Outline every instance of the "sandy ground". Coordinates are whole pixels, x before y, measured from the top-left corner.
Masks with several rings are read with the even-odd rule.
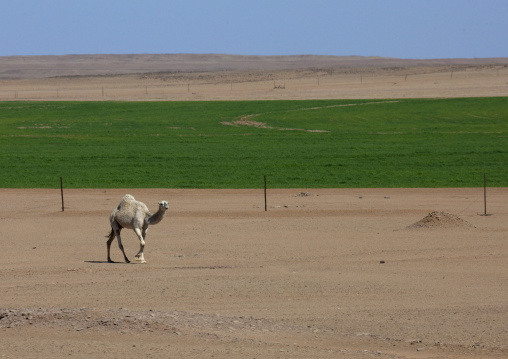
[[[508,358],[508,241],[508,188],[487,189],[487,217],[484,213],[483,189],[268,189],[266,213],[262,190],[185,190],[165,189],[65,190],[65,212],[61,210],[60,190],[0,189],[0,235],[4,246],[0,260],[0,356],[11,358],[116,357],[269,358]],[[133,231],[123,230],[124,247],[133,264],[121,263],[122,255],[115,242],[111,252],[115,264],[106,263],[106,235],[109,230],[108,216],[127,191],[155,211],[159,200],[169,200],[170,208],[165,219],[148,231],[144,265],[133,260],[140,245]]]
[[[0,57],[0,100],[82,100],[171,101],[208,100],[343,99],[414,98],[500,96],[508,96],[508,58],[482,59],[405,60],[399,59],[368,57],[289,56],[283,57],[260,57],[217,55],[86,55],[74,56],[20,57]]]

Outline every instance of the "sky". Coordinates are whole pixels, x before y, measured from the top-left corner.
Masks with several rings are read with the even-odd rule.
[[[299,55],[376,56],[415,59],[508,57],[508,0],[101,0],[1,0],[0,5],[0,56],[24,55],[111,54],[174,54],[178,53],[256,55]]]

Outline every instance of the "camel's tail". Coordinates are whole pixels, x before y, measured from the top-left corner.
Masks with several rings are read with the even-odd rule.
[[[113,239],[115,237],[115,233],[113,229],[114,228],[112,228],[110,233],[104,237],[108,238],[108,241]],[[122,230],[123,228],[123,226],[122,226],[117,223],[117,224],[119,228],[119,230]]]

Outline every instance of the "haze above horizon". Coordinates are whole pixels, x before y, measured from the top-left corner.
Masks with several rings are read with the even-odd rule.
[[[179,0],[171,2],[160,0],[125,0],[120,3],[112,0],[79,0],[71,2],[63,0],[20,0],[0,2],[0,30],[3,35],[0,56],[14,56],[84,54],[161,54],[169,53],[252,55],[264,56],[285,55],[381,56],[408,59],[467,58],[508,57],[508,49],[505,38],[508,31],[508,2],[504,0],[419,0],[415,1],[397,0],[365,0],[345,1],[323,0],[302,1],[262,0],[219,0],[212,2],[196,0]]]

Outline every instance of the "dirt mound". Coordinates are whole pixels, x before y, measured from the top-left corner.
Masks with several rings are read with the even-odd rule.
[[[405,228],[408,229],[431,228],[437,228],[460,227],[465,227],[476,228],[475,226],[468,222],[455,215],[448,213],[444,212],[432,211],[427,216],[415,223]]]

